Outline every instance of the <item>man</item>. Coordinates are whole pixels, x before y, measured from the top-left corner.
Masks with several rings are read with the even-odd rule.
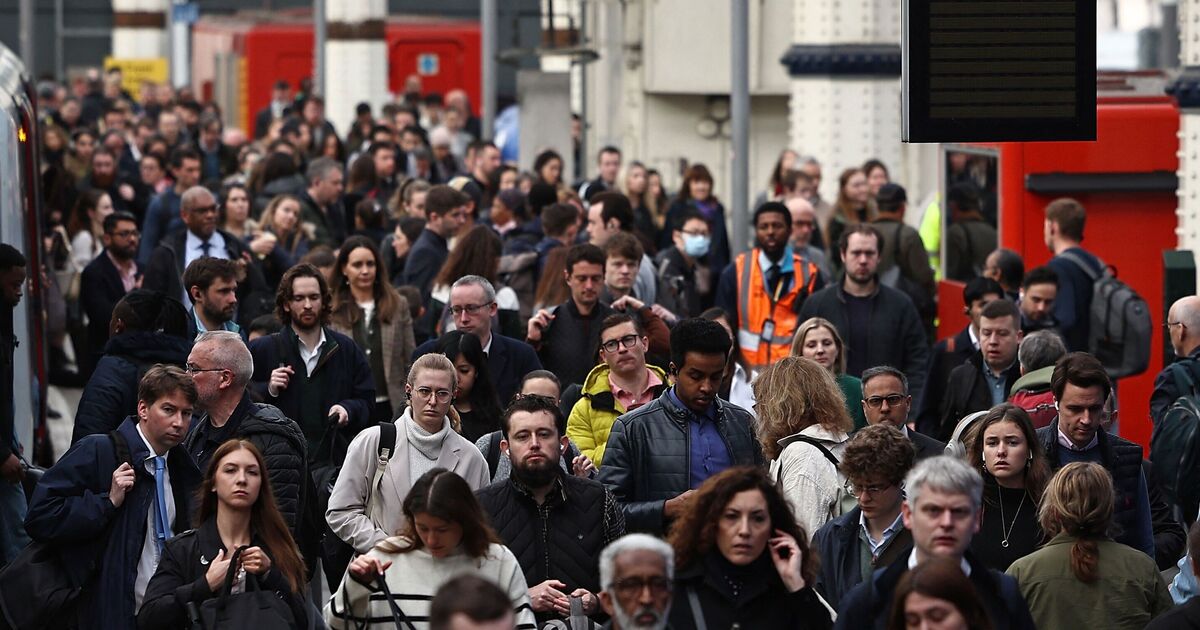
[[[697,488],[710,477],[732,466],[763,464],[763,457],[752,428],[752,417],[748,411],[720,399],[717,394],[724,376],[732,341],[720,324],[711,320],[689,319],[680,322],[671,332],[671,370],[676,384],[654,401],[618,418],[611,428],[599,479],[612,490],[621,504],[630,530],[663,535],[691,501]]]
[[[847,227],[840,238],[839,249],[845,271],[843,280],[815,293],[806,300],[797,319],[801,322],[811,317],[824,317],[834,324],[845,343],[847,354],[847,373],[858,377],[868,367],[879,365],[892,365],[902,370],[908,378],[913,391],[923,392],[929,353],[928,342],[917,311],[908,298],[895,289],[880,284],[877,274],[880,238],[879,232],[871,225],[858,224]]]
[[[597,155],[597,162],[598,174],[597,178],[583,184],[578,191],[579,197],[586,202],[590,202],[592,197],[601,192],[613,190],[617,188],[616,180],[621,167],[622,159],[621,150],[614,146],[608,145],[601,148]]]
[[[346,237],[346,221],[341,202],[344,184],[344,179],[342,165],[333,159],[323,157],[312,161],[306,172],[308,187],[300,199],[301,203],[300,222],[313,226],[313,235],[310,243],[314,246],[325,245],[336,249]]]
[[[218,212],[217,201],[209,190],[199,185],[187,190],[181,198],[180,214],[185,224],[184,228],[164,238],[154,250],[145,271],[143,286],[151,290],[161,291],[180,300],[185,306],[193,304],[189,288],[184,286],[182,276],[192,262],[202,257],[214,257],[233,261],[238,267],[237,297],[241,307],[238,313],[239,322],[244,325],[267,310],[269,290],[261,269],[251,258],[248,248],[242,240],[216,227]]]
[[[673,549],[663,540],[644,534],[628,534],[606,547],[600,556],[600,579],[604,590],[600,594],[600,601],[605,613],[612,617],[612,630],[665,630],[672,601],[675,559]]]
[[[579,212],[575,207],[569,204],[554,203],[545,207],[540,214],[541,224],[545,237],[534,247],[538,254],[537,267],[537,274],[540,279],[544,268],[546,259],[551,251],[556,248],[569,246],[575,243],[579,228]],[[532,190],[530,196],[531,200],[533,196]],[[540,184],[534,184],[535,188]]]
[[[148,584],[155,571],[167,539],[191,527],[193,493],[201,481],[201,473],[180,443],[185,436],[197,395],[191,377],[175,366],[154,366],[140,381],[137,415],[126,418],[114,434],[85,436],[42,476],[31,502],[25,528],[34,540],[53,545],[62,562],[73,575],[90,575],[80,597],[76,620],[80,628],[132,628]],[[95,558],[95,573],[89,570]]]
[[[99,190],[109,195],[115,211],[127,211],[131,209],[130,202],[135,194],[131,183],[123,178],[118,171],[118,155],[104,146],[96,147],[92,157],[88,174],[78,182],[78,186],[80,194],[88,190]]]
[[[1048,265],[1032,269],[1022,280],[1019,303],[1021,318],[1021,329],[1026,333],[1042,330],[1057,330],[1058,324],[1054,315],[1054,305],[1057,298],[1059,287],[1058,274]]]
[[[498,312],[495,289],[491,282],[481,276],[469,275],[458,279],[451,286],[448,308],[452,315],[456,329],[473,334],[479,339],[487,359],[492,383],[502,404],[507,404],[519,390],[521,380],[531,371],[542,369],[538,356],[527,343],[492,332],[493,322]],[[413,360],[420,356],[436,351],[438,339],[427,340],[413,352]]]
[[[431,188],[426,196],[426,226],[410,250],[402,277],[401,283],[414,286],[421,290],[423,303],[429,305],[433,280],[449,256],[448,239],[459,231],[466,219],[468,196],[446,185],[438,185]]]
[[[912,406],[912,397],[909,392],[908,381],[903,372],[893,367],[884,365],[870,368],[864,371],[861,378],[863,395],[861,403],[869,425],[873,426],[882,424],[894,427],[913,443],[915,451],[915,459],[919,461],[942,454],[945,448],[945,443],[908,427],[909,414]]]
[[[223,125],[220,118],[214,114],[206,114],[201,116],[198,127],[199,131],[196,145],[201,157],[201,181],[211,189],[218,190],[223,179],[238,170],[238,152],[236,148],[225,144],[222,140]]]
[[[1020,254],[1010,249],[1002,248],[990,253],[985,261],[983,276],[994,280],[1002,286],[1006,297],[1015,302],[1019,300],[1019,293],[1025,274],[1024,262]]]
[[[814,156],[803,156],[796,159],[797,169],[806,175],[810,181],[809,194],[806,198],[814,208],[819,224],[825,225],[833,215],[833,209],[830,203],[821,198],[820,189],[822,178],[822,166]],[[831,248],[834,243],[830,243]]]
[[[482,207],[490,207],[494,197],[499,191],[493,188],[492,181],[493,174],[500,166],[501,162],[500,151],[493,142],[486,140],[481,140],[475,142],[475,157],[470,175],[483,192]]]
[[[881,234],[883,246],[878,267],[881,280],[884,284],[900,290],[910,297],[917,308],[928,333],[932,336],[936,307],[934,300],[937,290],[933,271],[923,242],[918,232],[903,221],[908,201],[905,189],[898,184],[888,183],[881,186],[876,195],[877,217],[872,223]]]
[[[398,187],[397,148],[393,141],[373,142],[368,151],[373,163],[375,172],[375,186],[366,191],[365,197],[382,201],[390,200]],[[406,171],[408,166],[401,164],[400,169]]]
[[[275,502],[295,539],[299,540],[307,465],[306,442],[300,427],[274,406],[252,402],[247,388],[254,371],[253,357],[241,337],[228,331],[202,332],[197,339],[187,360],[187,371],[191,374],[196,386],[198,415],[182,445],[200,468],[206,470],[213,454],[221,444],[230,439],[245,439],[254,444],[263,456]]]
[[[791,215],[792,221],[791,243],[794,250],[805,261],[816,265],[822,275],[822,280],[828,282],[833,276],[825,250],[813,243],[818,230],[816,214],[811,202],[805,197],[797,195],[789,198],[784,202]]]
[[[0,297],[4,298],[0,310],[0,564],[11,562],[30,541],[22,524],[26,515],[27,500],[23,488],[24,471],[20,461],[21,446],[15,431],[14,354],[18,344],[13,327],[13,313],[21,300],[27,273],[27,263],[23,254],[11,245],[0,243]]]
[[[1168,330],[1170,344],[1176,358],[1175,362],[1162,370],[1156,378],[1150,404],[1150,414],[1152,422],[1156,424],[1162,417],[1170,406],[1181,396],[1190,392],[1180,391],[1176,375],[1184,376],[1184,383],[1200,384],[1200,312],[1200,296],[1187,296],[1174,302],[1169,310],[1165,326]]]
[[[983,310],[980,319],[980,348],[966,363],[955,368],[950,374],[944,399],[939,432],[935,434],[939,439],[948,440],[960,420],[971,413],[986,410],[1005,401],[1012,386],[1021,376],[1017,358],[1018,347],[1023,335],[1018,324],[1019,314],[1016,305],[1006,299],[991,301]]]
[[[516,400],[504,412],[500,449],[512,462],[510,477],[476,492],[480,503],[501,539],[517,558],[529,587],[529,597],[539,623],[570,616],[570,597],[581,597],[585,614],[592,615],[600,611],[597,598],[600,588],[597,572],[599,557],[603,548],[625,533],[623,515],[612,493],[599,482],[567,474],[559,467],[562,454],[569,444],[562,412],[552,400],[529,395]]]
[[[1064,336],[1068,350],[1073,352],[1087,350],[1090,322],[1090,311],[1093,294],[1093,281],[1086,270],[1100,276],[1104,271],[1103,264],[1096,256],[1081,247],[1086,219],[1085,209],[1078,201],[1068,198],[1059,198],[1048,204],[1045,211],[1044,230],[1045,244],[1055,256],[1046,264],[1057,273],[1059,290],[1055,301],[1054,316]]]
[[[645,254],[641,241],[630,233],[618,232],[609,238],[603,247],[605,254],[605,285],[601,295],[601,301],[609,304],[618,299],[633,295],[635,282],[639,273],[641,263]]]
[[[844,595],[861,582],[869,578],[876,568],[890,565],[908,552],[912,545],[912,534],[904,525],[900,509],[904,498],[903,481],[914,462],[914,445],[890,424],[868,426],[854,434],[845,447],[840,465],[841,472],[850,482],[859,506],[823,525],[814,535],[811,549],[821,557],[820,571],[814,586],[830,606],[836,609]]]
[[[869,579],[856,586],[840,601],[835,629],[843,630],[870,628],[883,629],[886,625],[897,583],[909,569],[930,558],[944,558],[960,563],[995,630],[1032,629],[1036,627],[1014,578],[980,564],[969,550],[972,537],[980,530],[983,483],[981,475],[963,461],[944,455],[923,461],[907,474],[904,485],[907,496],[901,507],[904,524],[912,533],[913,550],[888,566],[876,570]]]
[[[1045,330],[1026,334],[1020,343],[1017,356],[1022,376],[1011,387],[1009,401],[1025,410],[1029,415],[1035,427],[1039,429],[1050,424],[1057,414],[1053,392],[1051,390],[1051,381],[1055,365],[1060,358],[1067,354],[1066,347],[1057,332]]]
[[[260,140],[266,136],[273,120],[285,117],[294,103],[290,95],[290,86],[287,80],[280,79],[273,85],[270,103],[256,114],[254,124],[254,140]]]
[[[588,209],[588,230],[589,242],[603,249],[610,237],[620,232],[633,233],[634,215],[629,199],[619,192],[612,191],[595,194]],[[657,287],[652,261],[643,253],[633,292],[638,299],[648,304],[657,303]]]
[[[1102,426],[1106,401],[1112,392],[1111,382],[1103,367],[1097,359],[1085,353],[1075,352],[1066,355],[1056,364],[1051,381],[1058,414],[1053,422],[1037,432],[1052,469],[1056,470],[1071,462],[1086,461],[1100,463],[1112,474],[1116,498],[1112,520],[1118,533],[1115,540],[1139,550],[1154,558],[1155,553],[1148,485],[1142,469],[1143,450],[1140,445],[1108,433]]]
[[[183,193],[198,185],[201,175],[201,161],[199,153],[188,147],[183,147],[172,152],[169,159],[169,167],[174,183],[173,187],[154,197],[147,208],[142,228],[143,233],[138,255],[138,263],[143,266],[147,265],[154,250],[165,236],[174,233],[184,226],[184,221],[180,218]]]
[[[313,153],[317,153],[324,146],[325,138],[329,136],[338,137],[335,128],[324,116],[325,103],[321,96],[309,93],[301,105],[301,114],[302,120],[310,130]]]
[[[140,236],[135,216],[126,212],[115,212],[104,218],[102,240],[104,252],[92,260],[82,272],[80,286],[80,303],[89,321],[87,332],[94,356],[91,360],[92,364],[98,359],[108,338],[108,325],[117,302],[130,291],[137,287],[139,271],[136,259]]]
[[[446,582],[439,587],[430,605],[429,630],[512,630],[516,627],[512,603],[505,592],[489,579],[469,573],[464,573]]]
[[[982,213],[980,189],[972,182],[961,182],[951,186],[946,197],[950,222],[946,230],[946,274],[948,279],[966,282],[977,275],[982,275],[987,256],[996,249],[998,234],[993,221],[991,223]]]
[[[802,304],[824,286],[816,265],[805,261],[791,247],[792,217],[786,206],[777,202],[766,202],[756,209],[753,219],[757,247],[740,255],[721,272],[715,303],[729,313],[739,341],[742,357],[751,369],[761,369],[790,353],[791,340],[803,318],[798,316]]]
[[[202,257],[192,262],[184,272],[182,281],[190,296],[192,306],[189,321],[189,336],[193,338],[202,332],[222,330],[240,333],[241,327],[233,321],[237,308],[237,265],[232,261],[220,258]]]
[[[667,375],[661,368],[646,364],[648,341],[637,319],[627,314],[619,313],[607,316],[601,323],[599,351],[602,362],[589,372],[582,386],[581,397],[571,410],[566,431],[572,442],[599,468],[602,463],[612,425],[617,417],[644,405],[659,397],[667,387]]]
[[[996,281],[988,278],[979,277],[967,282],[963,289],[963,312],[969,319],[968,325],[954,336],[938,341],[930,355],[930,361],[923,393],[920,397],[921,406],[916,414],[916,426],[919,431],[933,432],[940,421],[940,412],[947,382],[953,369],[965,363],[979,349],[979,321],[983,309],[989,302],[1005,297],[1005,292]]]
[[[284,327],[280,332],[257,339],[249,345],[254,364],[253,387],[263,399],[279,408],[285,416],[296,421],[307,439],[308,458],[311,466],[336,460],[341,454],[318,449],[327,430],[339,430],[347,441],[368,425],[376,389],[368,362],[362,350],[348,337],[327,327],[331,311],[331,293],[323,275],[311,264],[299,264],[286,271],[277,290],[276,315]]]

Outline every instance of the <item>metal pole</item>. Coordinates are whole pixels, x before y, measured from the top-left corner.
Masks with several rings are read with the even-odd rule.
[[[576,172],[579,178],[585,180],[589,178],[588,166],[591,162],[588,152],[587,139],[590,127],[590,113],[588,105],[589,98],[587,64],[581,61],[579,65],[580,105],[580,130],[578,158],[575,162]],[[585,47],[591,44],[588,28],[589,24],[588,16],[589,8],[589,0],[580,0],[579,7],[580,23],[579,27],[580,39],[580,45]]]
[[[174,87],[179,88],[190,86],[190,25],[185,21],[175,19],[174,11],[172,11],[171,30],[171,74]],[[187,4],[187,0],[174,0],[173,5],[182,5]]]
[[[749,48],[748,43],[749,21],[749,9],[747,0],[731,0],[731,64],[730,109],[732,126],[731,189],[732,246],[734,254],[744,251],[749,244],[748,219],[748,174],[750,105],[749,98]]]
[[[65,82],[66,78],[64,52],[64,36],[63,31],[65,23],[63,5],[63,0],[55,0],[55,76],[56,80]]]
[[[35,20],[34,0],[21,0],[19,7],[19,44],[21,57],[28,75],[31,79],[36,77],[34,38]]]
[[[494,124],[497,90],[497,50],[498,10],[496,0],[481,0],[482,54],[481,64],[482,72],[481,133],[485,139],[491,139],[494,134]]]
[[[318,94],[327,95],[328,91],[326,87],[326,47],[327,35],[326,0],[314,0],[313,16],[314,24],[314,49],[313,70],[314,89]]]

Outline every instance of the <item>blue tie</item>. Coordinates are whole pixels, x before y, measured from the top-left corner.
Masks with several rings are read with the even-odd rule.
[[[161,554],[166,540],[170,537],[170,523],[165,494],[165,458],[157,455],[154,459],[154,474],[156,490],[155,515],[156,535],[159,553]]]
[[[199,246],[202,251],[202,257],[209,257],[212,244],[207,240],[201,242]]]

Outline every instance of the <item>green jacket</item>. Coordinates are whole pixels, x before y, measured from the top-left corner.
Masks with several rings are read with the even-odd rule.
[[[567,435],[580,451],[590,459],[599,470],[611,428],[615,420],[627,411],[610,391],[609,380],[610,369],[607,364],[601,363],[593,368],[586,377],[582,386],[581,396],[572,409],[567,422]],[[652,365],[645,366],[661,379],[663,384],[654,390],[654,398],[658,397],[667,386],[667,375],[662,369]]]
[[[1090,584],[1079,581],[1070,568],[1071,545],[1079,539],[1060,533],[1039,550],[1014,562],[1006,572],[1018,581],[1019,587],[1039,628],[1103,628],[1107,630],[1141,630],[1152,619],[1173,607],[1172,599],[1152,557],[1125,545],[1106,539],[1099,542],[1098,580]]]
[[[862,404],[863,395],[862,388],[862,383],[859,378],[846,374],[836,374],[835,380],[845,399],[846,407],[849,414],[854,423],[854,428],[852,432],[864,428],[867,424]]]

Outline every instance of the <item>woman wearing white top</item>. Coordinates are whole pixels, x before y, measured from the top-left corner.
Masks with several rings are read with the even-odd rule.
[[[78,274],[98,255],[103,251],[102,237],[104,219],[113,213],[114,209],[110,196],[105,192],[94,189],[89,189],[80,195],[73,209],[67,226],[71,247],[71,269]]]
[[[796,518],[810,537],[829,520],[843,513],[842,499],[850,494],[838,492],[846,484],[831,457],[839,461],[845,448],[852,422],[831,372],[812,360],[794,356],[781,359],[760,373],[753,383],[757,403],[759,439],[765,456],[771,461],[771,475],[791,505]]]
[[[378,579],[381,575],[403,616],[418,630],[428,628],[430,602],[440,586],[458,575],[472,573],[497,584],[509,597],[515,614],[516,628],[532,630],[536,627],[523,572],[513,553],[501,544],[469,486],[461,477],[442,468],[436,468],[420,476],[403,502],[406,525],[399,535],[388,538],[352,562],[345,577],[325,608],[325,618],[332,628],[396,628],[389,601],[379,595]]]

